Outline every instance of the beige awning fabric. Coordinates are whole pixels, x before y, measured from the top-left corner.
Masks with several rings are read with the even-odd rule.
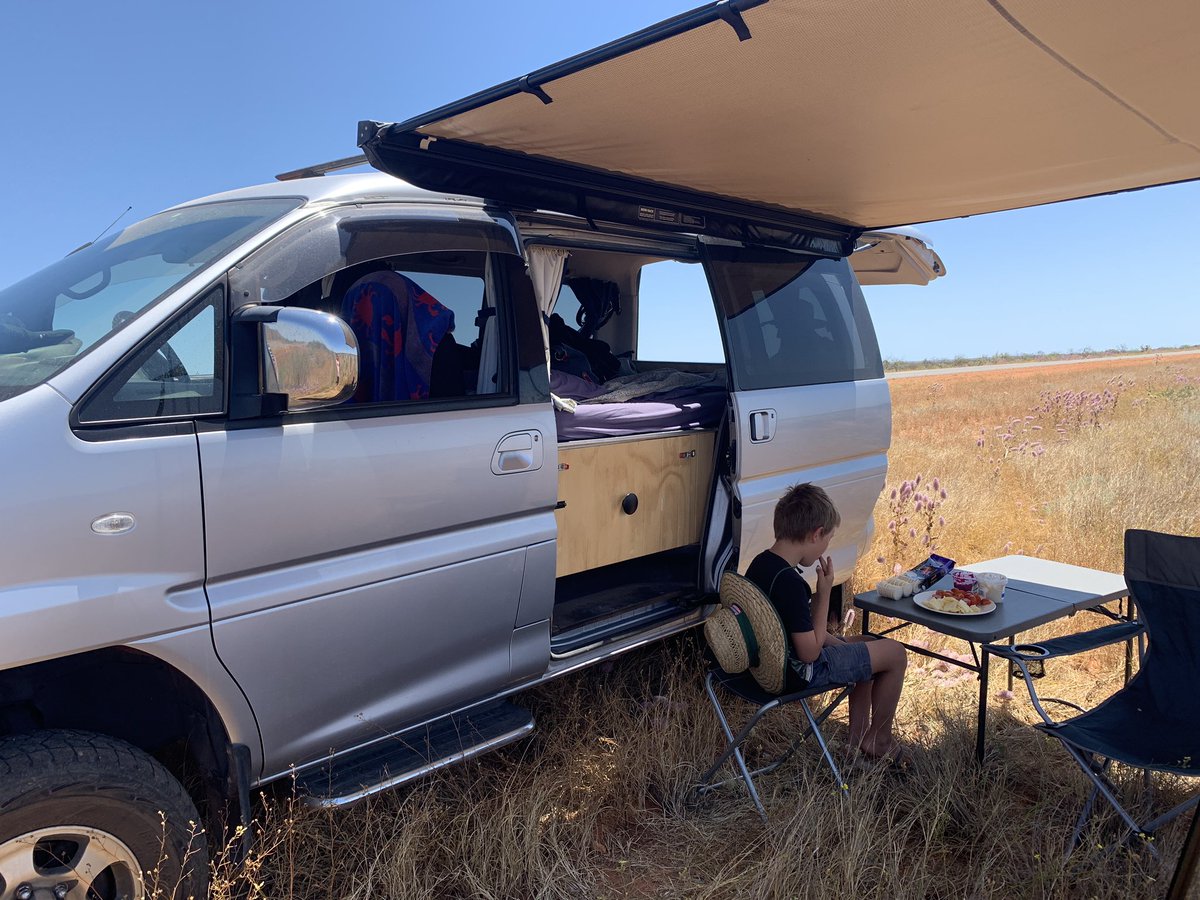
[[[438,121],[419,122],[415,132],[794,211],[860,229],[964,216],[1200,178],[1200,0],[918,0],[870,3],[841,0],[770,0],[741,14],[752,38],[741,42],[729,23],[719,20],[566,76],[537,84],[552,100],[548,105],[533,93],[518,93]]]

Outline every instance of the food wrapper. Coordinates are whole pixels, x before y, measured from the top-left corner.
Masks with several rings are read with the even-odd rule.
[[[917,581],[918,585],[917,590],[925,590],[955,569],[955,561],[932,553],[924,562],[923,562],[903,574]]]

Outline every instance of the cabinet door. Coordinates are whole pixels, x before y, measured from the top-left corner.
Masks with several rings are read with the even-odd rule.
[[[677,436],[611,441],[579,447],[561,447],[559,454],[559,498],[567,504],[558,511],[559,543],[557,574],[561,576],[700,542],[712,472],[714,432],[691,432]]]

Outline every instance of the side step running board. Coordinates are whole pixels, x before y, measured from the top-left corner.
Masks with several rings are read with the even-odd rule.
[[[524,737],[534,729],[534,720],[530,712],[506,701],[495,701],[388,737],[297,775],[296,786],[308,804],[320,807],[340,807],[356,802],[366,797],[401,785],[441,768],[466,760]]]
[[[551,655],[553,659],[560,659],[598,647],[605,641],[629,634],[643,631],[657,624],[681,617],[693,611],[695,606],[686,607],[673,604],[651,606],[633,615],[612,618],[590,625],[584,625],[551,637]]]

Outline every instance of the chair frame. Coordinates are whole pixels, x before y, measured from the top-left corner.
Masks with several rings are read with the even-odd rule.
[[[1076,704],[1055,698],[1039,698],[1033,680],[1041,675],[1031,674],[1029,663],[1041,664],[1044,660],[1069,655],[1137,638],[1140,650],[1144,646],[1145,628],[1137,622],[1109,626],[1069,636],[1074,642],[1084,638],[1085,644],[1068,650],[1056,650],[1054,639],[1039,644],[987,645],[987,651],[1010,661],[1020,672],[1028,689],[1033,706],[1043,721],[1037,728],[1050,736],[1057,738],[1092,783],[1092,789],[1077,820],[1065,853],[1068,857],[1078,844],[1083,831],[1094,810],[1097,797],[1102,795],[1129,829],[1129,838],[1138,837],[1156,858],[1160,856],[1152,841],[1152,835],[1159,828],[1200,803],[1200,794],[1193,796],[1149,822],[1140,823],[1118,801],[1116,787],[1108,776],[1113,760],[1073,743],[1056,731],[1057,721],[1048,714],[1042,703],[1055,703],[1070,707],[1082,713],[1087,711]],[[1151,769],[1142,769],[1148,786]]]
[[[738,692],[733,685],[739,676],[732,676],[717,669],[711,669],[706,676],[705,688],[728,743],[720,756],[701,777],[701,782],[696,788],[697,795],[703,795],[738,780],[744,783],[760,817],[765,824],[769,819],[754,782],[754,777],[775,771],[790,758],[810,734],[814,736],[833,775],[839,791],[843,797],[848,797],[849,790],[819,728],[850,693],[853,685],[829,685],[778,696],[759,706],[750,719],[735,736],[715,689],[715,685],[719,684],[733,695],[752,703],[756,702]],[[808,723],[805,729],[778,758],[753,771],[749,770],[742,751],[742,746],[756,725],[772,710],[796,703],[803,711]],[[815,715],[808,703],[810,698],[836,690],[836,696]],[[722,781],[713,783],[716,774],[732,756],[738,773]]]

